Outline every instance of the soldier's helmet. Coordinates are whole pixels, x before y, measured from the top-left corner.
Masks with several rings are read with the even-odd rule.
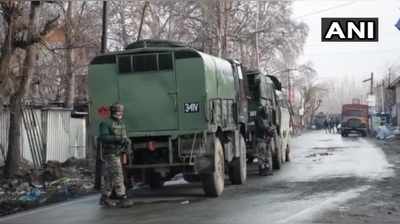
[[[123,112],[124,110],[124,106],[122,104],[118,103],[114,103],[115,104],[111,105],[110,109],[112,114],[113,113],[118,112]]]

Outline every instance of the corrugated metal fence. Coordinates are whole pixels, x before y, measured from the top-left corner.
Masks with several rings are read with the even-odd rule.
[[[85,119],[75,118],[71,118],[71,111],[62,109],[47,109],[43,110],[39,109],[34,109],[33,112],[37,115],[38,121],[42,126],[42,129],[45,135],[46,149],[46,161],[53,160],[63,162],[71,157],[80,158],[85,158],[86,154],[86,123]],[[4,149],[5,155],[7,150],[8,144],[9,120],[9,111],[0,111],[0,165],[3,165],[5,160],[1,149]],[[32,161],[31,151],[27,135],[26,129],[22,123],[21,124],[22,129],[21,138],[22,156],[27,160]]]

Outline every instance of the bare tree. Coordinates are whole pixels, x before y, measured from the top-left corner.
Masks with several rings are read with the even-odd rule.
[[[5,173],[8,177],[14,175],[17,170],[21,156],[20,141],[21,132],[20,128],[21,120],[21,108],[24,98],[29,92],[31,81],[33,76],[35,59],[37,49],[37,45],[41,40],[54,26],[55,19],[48,20],[39,30],[40,9],[41,5],[41,1],[32,1],[29,5],[25,2],[15,1],[9,1],[7,2],[2,2],[0,6],[5,23],[7,35],[2,46],[1,64],[1,76],[13,81],[14,88],[9,96],[10,114],[9,141]],[[23,50],[24,54],[23,64],[14,71],[11,71],[14,66],[19,67],[13,64],[12,58],[17,56],[14,53],[19,50]],[[24,17],[27,12],[29,17]],[[30,10],[26,10],[27,5]],[[18,78],[12,77],[14,74]]]
[[[300,75],[294,78],[294,86],[298,89],[300,98],[297,107],[303,111],[303,115],[301,117],[302,123],[307,126],[310,125],[315,114],[320,107],[323,99],[328,93],[328,89],[325,84],[320,82],[316,79],[317,73],[313,68],[312,63],[306,63],[308,64],[301,65],[298,70]]]
[[[67,83],[66,94],[65,107],[69,108],[73,108],[74,104],[75,94],[75,75],[73,69],[73,59],[72,55],[73,39],[73,31],[74,31],[72,23],[73,23],[72,18],[73,1],[68,1],[67,6],[65,17],[64,27],[65,43],[66,52],[65,53],[66,75],[68,81]]]
[[[259,36],[259,45],[260,69],[266,71],[275,70],[291,64],[295,64],[295,59],[301,53],[307,33],[307,26],[302,23],[297,23],[291,19],[291,1],[262,1],[257,5],[255,1],[225,0],[220,1],[208,0],[196,1],[192,0],[184,1],[173,1],[151,0],[149,13],[145,15],[142,38],[169,39],[181,41],[208,53],[225,57],[239,59],[248,67],[256,68],[255,37]],[[134,35],[138,30],[144,1],[115,1],[112,5],[110,22],[112,48],[119,49],[127,45],[127,39],[134,40]],[[256,14],[260,15],[259,23],[256,28]]]

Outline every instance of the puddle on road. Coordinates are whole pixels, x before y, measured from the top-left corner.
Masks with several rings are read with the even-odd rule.
[[[366,178],[374,180],[379,180],[385,177],[389,177],[393,175],[393,170],[381,148],[377,147],[365,139],[361,138],[356,138],[352,139],[334,135],[328,136],[321,132],[312,132],[293,139],[291,143],[292,153],[292,162],[287,164],[284,169],[280,171],[280,175],[272,178],[277,181],[285,180],[290,181],[317,181],[322,178],[347,177],[351,177]]]
[[[354,148],[356,147],[342,146],[328,146],[326,147],[312,147],[312,149],[321,150],[326,150],[330,151],[339,149]]]
[[[330,142],[334,140],[332,139],[323,139],[318,141],[322,142]]]
[[[305,158],[309,158],[325,156],[330,156],[334,155],[334,152],[343,151],[343,149],[350,149],[350,147],[345,147],[336,146],[332,147],[312,147],[312,149],[317,151],[321,151],[322,152],[317,152],[311,153],[305,156]],[[317,160],[312,160],[315,161]],[[354,148],[353,146],[352,148]]]
[[[205,198],[187,198],[181,197],[183,198],[177,198],[167,199],[163,198],[153,199],[144,199],[144,198],[141,200],[137,199],[133,200],[134,205],[137,206],[141,205],[158,204],[167,204],[186,205],[196,203],[206,200]]]
[[[313,153],[306,156],[306,158],[310,158],[320,156],[326,156],[333,155],[333,153],[324,152],[322,153]]]

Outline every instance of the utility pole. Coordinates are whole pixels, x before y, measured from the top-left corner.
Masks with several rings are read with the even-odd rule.
[[[101,46],[101,53],[105,53],[106,52],[107,44],[107,1],[103,1],[103,6],[102,23],[102,29]]]
[[[371,73],[371,77],[370,80],[371,78],[370,85],[370,94],[373,95],[373,89],[374,79],[374,75],[375,74]]]
[[[290,71],[292,70],[288,69],[287,72],[287,77],[288,93],[288,100],[289,104],[291,104],[291,100],[292,96],[291,98],[292,93],[292,89],[291,82]]]
[[[149,3],[150,2],[146,1],[143,8],[141,16],[141,20],[140,23],[137,37],[137,41],[139,41],[141,36],[142,28],[144,20],[146,9],[149,5]]]
[[[259,45],[258,32],[259,18],[260,4],[258,0],[257,2],[257,11],[256,18],[255,31],[256,29],[255,38],[255,45],[256,61],[256,66],[258,70],[259,68]]]
[[[374,79],[374,75],[372,72],[371,75],[369,79],[366,79],[362,81],[364,82],[368,82],[369,80],[370,84],[370,95],[373,95],[373,87]]]
[[[384,92],[385,86],[385,81],[383,78],[382,83],[381,89],[382,93],[381,91],[382,95],[382,106],[381,104],[382,108],[381,106],[382,111],[380,112],[385,112],[385,90]]]
[[[369,79],[363,80],[363,82],[370,82],[370,93],[368,97],[367,96],[367,100],[369,108],[369,113],[371,113],[375,111],[375,105],[376,107],[375,103],[376,104],[375,100],[373,96],[373,89],[374,79],[374,75],[372,72],[371,75]],[[372,122],[371,123],[372,125]]]
[[[95,161],[95,173],[94,188],[98,190],[100,190],[102,185],[103,179],[103,165],[101,161],[100,162],[101,154],[100,145],[98,142],[96,145],[94,135],[90,132],[94,132],[93,131],[92,129],[88,128],[87,137],[90,151],[91,150],[93,150],[93,146],[97,147],[96,148],[96,157],[92,156],[90,159],[96,158]],[[104,53],[106,52],[107,44],[107,1],[103,1],[102,23],[101,49],[100,52]]]

